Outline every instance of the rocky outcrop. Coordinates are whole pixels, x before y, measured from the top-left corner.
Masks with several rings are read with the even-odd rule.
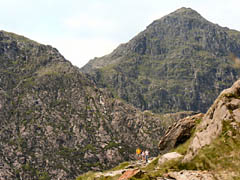
[[[103,57],[94,59],[81,69],[85,73],[90,73],[93,79],[99,87],[105,87],[109,88],[119,97],[139,108],[143,110],[150,110],[154,112],[162,112],[166,113],[184,111],[197,111],[205,113],[222,90],[229,87],[236,81],[239,76],[239,66],[235,66],[235,62],[231,60],[230,53],[240,57],[240,32],[221,27],[206,20],[200,14],[193,10],[188,8],[182,8],[153,22],[147,28],[132,39],[127,43],[121,45],[110,54]]]
[[[199,121],[202,119],[203,115],[204,114],[196,114],[198,115],[189,116],[178,121],[170,127],[169,128],[164,135],[160,138],[159,145],[158,145],[161,152],[163,153],[168,151],[176,147],[181,144],[182,144],[191,137],[193,128],[195,128],[197,121]]]
[[[234,83],[232,87],[223,91],[215,101],[214,103],[205,115],[201,123],[198,127],[197,131],[190,145],[187,153],[184,158],[184,162],[192,160],[197,154],[199,150],[205,146],[210,145],[215,139],[219,137],[222,132],[224,122],[229,122],[234,130],[235,129],[238,131],[240,119],[239,117],[240,113],[240,108],[239,110],[240,104],[240,80],[239,80]],[[227,133],[231,136],[232,132],[231,130],[227,131]]]
[[[175,160],[180,158],[184,156],[180,154],[175,152],[169,152],[171,153],[167,153],[163,155],[159,158],[158,163],[160,165],[166,162],[171,160]]]
[[[197,124],[190,140],[184,144],[184,156],[181,160],[176,161],[175,165],[178,172],[170,172],[167,177],[177,179],[234,179],[240,177],[239,170],[239,157],[238,159],[239,151],[240,123],[239,119],[240,113],[240,79],[233,84],[231,88],[224,90],[218,97],[205,115],[199,115],[201,120]],[[181,128],[177,128],[176,124],[170,128],[160,142],[163,148],[169,144],[173,147],[171,140],[174,137],[178,138],[178,133]],[[164,164],[161,167],[168,164],[168,162],[165,164],[161,163],[167,154],[165,154],[159,158],[160,164]],[[184,124],[181,119],[178,124]],[[190,124],[191,122],[186,121],[188,118],[184,120]],[[189,171],[194,169],[198,171]],[[185,153],[186,147],[188,152]],[[173,140],[174,144],[175,140]],[[207,171],[200,171],[205,170]]]

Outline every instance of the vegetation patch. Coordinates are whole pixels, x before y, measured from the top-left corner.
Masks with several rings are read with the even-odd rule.
[[[86,173],[85,173],[82,175],[76,178],[76,180],[94,180],[95,174],[97,173],[90,171]]]
[[[117,166],[111,169],[111,171],[114,171],[123,169],[129,165],[131,164],[128,162],[123,162],[121,163]]]

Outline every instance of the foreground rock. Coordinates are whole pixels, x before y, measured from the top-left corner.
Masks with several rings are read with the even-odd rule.
[[[230,124],[232,129],[233,130],[229,129],[227,132],[229,137],[236,135],[237,132],[237,135],[239,131],[240,115],[240,80],[239,80],[234,83],[232,87],[223,91],[218,97],[215,101],[214,103],[205,115],[201,123],[198,127],[197,131],[185,157],[184,158],[184,162],[190,161],[191,160],[197,155],[199,150],[205,146],[210,145],[215,139],[219,137],[222,132],[223,128],[223,123],[225,122]],[[232,132],[236,130],[235,134]]]
[[[158,145],[161,152],[163,153],[168,151],[176,147],[181,144],[182,144],[187,140],[189,139],[192,134],[191,133],[193,129],[196,125],[196,122],[200,120],[203,116],[203,114],[196,114],[198,115],[189,116],[178,121],[174,124],[166,131],[165,135],[160,138],[159,145]]]
[[[175,152],[169,152],[171,153],[167,153],[163,155],[159,158],[158,163],[160,165],[168,161],[175,160],[180,158],[184,156],[180,154]]]
[[[190,145],[185,144],[184,148],[188,147],[187,152],[182,161],[179,161],[175,164],[179,171],[184,167],[186,170],[179,172],[172,172],[168,174],[168,178],[181,179],[217,179],[221,180],[238,179],[240,176],[239,170],[240,166],[239,154],[240,136],[240,79],[233,84],[231,88],[225,90],[221,93],[207,112],[202,118],[201,122],[197,125],[196,129],[192,136],[191,141],[189,141]],[[166,135],[161,142],[162,147],[167,147],[166,145],[171,143],[171,139],[174,139],[175,136],[178,137],[179,128],[175,124],[171,129],[167,131]],[[204,169],[209,171],[187,171],[190,169],[194,169],[199,170]],[[174,147],[173,145],[169,147]]]

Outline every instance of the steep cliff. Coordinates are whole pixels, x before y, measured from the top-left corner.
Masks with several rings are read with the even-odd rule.
[[[235,66],[230,57],[233,54],[240,57],[240,33],[212,23],[203,18],[199,13],[189,8],[181,8],[166,16],[151,23],[144,31],[140,33],[127,43],[121,45],[110,54],[102,57],[93,59],[81,69],[83,72],[91,74],[99,87],[107,87],[113,91],[115,95],[143,110],[151,110],[154,112],[176,112],[184,110],[188,110],[206,112],[217,96],[223,89],[230,87],[233,82],[239,77],[239,67]]]

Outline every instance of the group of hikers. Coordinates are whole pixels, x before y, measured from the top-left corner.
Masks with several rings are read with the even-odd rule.
[[[149,153],[149,151],[147,150],[143,151],[139,148],[137,148],[136,151],[137,159],[139,160],[146,161],[144,162],[148,163]]]

